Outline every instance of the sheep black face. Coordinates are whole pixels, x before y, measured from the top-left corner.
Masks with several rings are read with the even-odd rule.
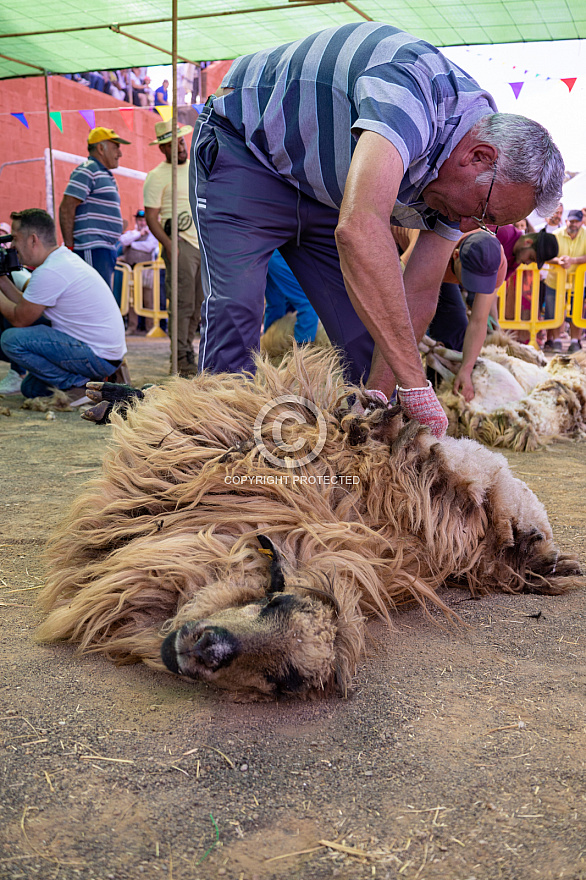
[[[292,694],[301,695],[330,688],[334,678],[336,623],[336,602],[324,593],[329,603],[287,592],[279,553],[267,536],[258,535],[257,539],[270,561],[270,579],[265,600],[225,609],[204,620],[190,621],[166,637],[161,648],[162,660],[170,671],[229,690],[265,696]]]
[[[162,660],[170,671],[229,690],[267,696],[290,694],[302,695],[314,690],[330,689],[334,678],[336,628],[333,609],[318,600],[281,592],[272,595],[266,600],[224,610],[204,620],[189,622],[166,637],[161,648]]]

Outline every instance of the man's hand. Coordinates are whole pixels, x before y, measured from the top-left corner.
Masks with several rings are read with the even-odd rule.
[[[445,435],[448,425],[448,420],[434,392],[429,380],[428,385],[422,388],[398,389],[398,396],[404,412],[409,418],[413,419],[430,428],[431,434],[439,440]]]
[[[475,394],[474,386],[473,386],[470,373],[461,369],[460,369],[456,375],[453,386],[454,393],[461,393],[467,403],[469,402],[474,398]]]

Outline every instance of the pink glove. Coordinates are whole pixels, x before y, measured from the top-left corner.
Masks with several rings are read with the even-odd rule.
[[[423,425],[428,426],[434,437],[440,439],[445,435],[448,425],[448,420],[432,388],[430,381],[424,388],[405,389],[398,387],[399,400],[406,415],[410,418],[418,421]]]

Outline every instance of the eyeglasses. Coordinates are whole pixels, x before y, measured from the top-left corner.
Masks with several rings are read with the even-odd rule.
[[[478,225],[479,229],[486,232],[495,237],[499,227],[497,225],[494,231],[488,228],[485,221],[490,198],[496,177],[497,169],[497,161],[495,160],[493,168],[493,174],[491,183],[488,192],[484,208],[481,217],[472,216],[472,218]]]

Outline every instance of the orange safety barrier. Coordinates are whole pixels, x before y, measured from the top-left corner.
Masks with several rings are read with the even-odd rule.
[[[530,342],[534,347],[538,347],[536,339],[539,331],[557,328],[563,324],[566,311],[567,277],[563,267],[553,264],[548,264],[549,269],[555,273],[556,279],[555,312],[553,318],[547,320],[540,317],[540,271],[535,263],[527,265],[520,265],[513,276],[515,284],[514,291],[514,317],[505,317],[511,305],[507,301],[507,284],[505,283],[498,289],[498,318],[500,326],[507,330],[524,330],[528,332],[530,337]],[[529,273],[531,277],[531,301],[529,317],[522,317],[522,304],[524,280]]]

